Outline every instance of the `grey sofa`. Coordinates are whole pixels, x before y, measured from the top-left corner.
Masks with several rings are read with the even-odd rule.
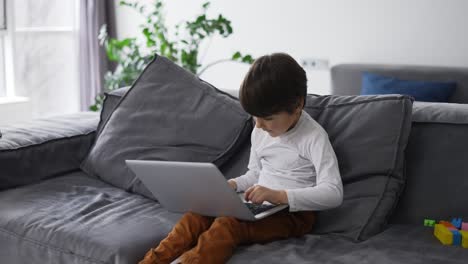
[[[167,234],[180,215],[166,211],[160,204],[143,196],[125,191],[88,175],[79,169],[95,138],[102,128],[100,121],[108,117],[128,88],[122,88],[107,95],[104,109],[100,114],[82,113],[38,120],[27,124],[2,128],[3,136],[0,143],[0,263],[136,263],[144,254]],[[468,249],[454,246],[443,246],[433,237],[431,228],[422,226],[423,218],[431,218],[439,220],[461,217],[468,221],[468,105],[458,104],[432,104],[415,102],[413,108],[413,120],[405,158],[407,178],[405,188],[388,224],[382,232],[364,241],[357,243],[335,234],[309,234],[305,236],[271,243],[239,247],[228,263],[468,263]],[[359,94],[360,74],[364,70],[377,72],[399,77],[420,79],[447,78],[458,82],[459,86],[452,102],[468,103],[468,69],[460,69],[367,65],[339,65],[332,68],[333,94]],[[234,154],[233,161],[221,168],[227,178],[235,177],[244,171],[248,160],[249,144],[245,144]]]

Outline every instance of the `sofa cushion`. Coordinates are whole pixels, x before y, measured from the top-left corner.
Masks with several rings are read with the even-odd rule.
[[[348,264],[367,263],[390,264],[420,264],[424,263],[439,264],[464,264],[468,258],[468,250],[458,246],[444,246],[434,237],[432,228],[426,227],[420,225],[392,225],[385,231],[361,243],[354,243],[343,238],[329,235],[317,235],[309,234],[302,237],[276,241],[266,244],[258,244],[238,248],[228,264],[241,263],[284,263],[307,264]]]
[[[88,112],[81,113],[69,114],[45,118],[36,119],[29,122],[6,126],[2,126],[2,136],[0,139],[0,190],[32,183],[67,172],[79,169],[80,164],[87,154],[95,138],[95,131],[100,117],[96,113]]]
[[[449,99],[454,92],[457,86],[456,82],[417,81],[413,80],[404,80],[393,77],[389,77],[377,74],[364,72],[362,75],[362,86],[361,95],[388,94],[402,94],[409,95],[415,98],[416,101],[437,102],[448,102]]]
[[[190,161],[195,162],[211,162],[218,166],[222,166],[243,143],[250,138],[252,127],[251,117],[244,112],[238,100],[208,84],[164,57],[156,56],[125,95],[105,123],[100,134],[88,156],[82,165],[83,170],[92,175],[96,175],[105,181],[123,189],[139,193],[149,197],[154,198],[151,194],[125,165],[125,159]]]
[[[468,104],[440,103],[428,103],[416,102],[413,106],[413,123],[409,141],[406,152],[406,165],[407,181],[406,185],[391,222],[403,224],[422,224],[425,219],[450,220],[454,217],[465,217],[468,222],[468,207],[466,195],[468,188],[468,160]]]
[[[232,157],[227,160],[219,169],[227,179],[233,178],[242,175],[246,172],[249,159],[250,149],[250,140],[246,140],[243,145],[239,147],[239,150],[234,153]],[[125,94],[129,89],[131,87],[123,87],[113,91],[105,93],[105,97],[102,110],[101,111],[101,116],[98,128],[96,134],[99,135],[101,128],[105,122],[117,105],[120,100]],[[232,90],[223,90],[233,96],[237,98],[238,95],[236,91]]]
[[[409,96],[393,95],[382,95],[378,96],[308,96],[305,109],[327,132],[337,157],[344,186],[344,202],[339,208],[318,212],[317,223],[315,233],[336,233],[354,240],[364,240],[383,230],[402,190],[405,178],[403,167],[404,163],[404,152],[410,131],[411,121],[412,100]]]
[[[455,124],[459,124],[464,125],[468,124],[468,104],[446,103],[417,102],[415,102],[413,106],[413,113],[412,117],[413,123],[436,123]]]
[[[46,180],[40,183],[0,192],[0,254],[2,263],[28,263],[32,260],[36,263],[76,263],[97,264],[108,263],[133,264],[141,260],[148,249],[157,245],[166,235],[181,215],[168,212],[157,203],[135,194],[131,194],[82,173],[76,172],[52,179]],[[245,263],[358,263],[362,262],[375,263],[461,263],[468,258],[468,250],[455,246],[450,247],[442,246],[432,234],[432,229],[421,225],[394,226],[362,243],[353,243],[346,239],[332,235],[319,235],[309,234],[302,237],[276,241],[271,243],[237,247],[228,264]]]
[[[110,263],[133,264],[142,259],[147,250],[157,245],[160,240],[164,238],[181,215],[168,212],[157,203],[138,195],[129,193],[105,183],[96,178],[87,176],[84,172],[76,172],[33,184],[0,192],[0,241],[0,249],[1,263],[34,263],[85,263],[89,264]]]
[[[97,131],[96,132],[96,138],[100,133],[102,129],[102,127],[110,116],[113,111],[118,104],[121,99],[129,89],[130,88],[128,85],[127,87],[123,87],[109,92],[105,92],[105,96],[100,114],[100,119]]]

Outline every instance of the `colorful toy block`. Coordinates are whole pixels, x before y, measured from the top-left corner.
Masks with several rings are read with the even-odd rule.
[[[447,245],[451,245],[453,242],[453,233],[445,226],[441,224],[435,224],[434,230],[434,234],[436,237],[442,244]]]
[[[462,247],[464,248],[468,248],[468,231],[462,230],[461,229],[460,233],[462,237]]]
[[[461,230],[463,230],[468,231],[468,223],[464,222],[462,224]]]
[[[439,224],[441,224],[448,228],[456,229],[456,227],[451,223],[447,221],[439,221]]]
[[[434,227],[433,226],[435,225],[436,221],[431,219],[424,219],[424,226]]]
[[[461,233],[457,230],[449,230],[452,232],[453,236],[453,243],[451,244],[456,245],[461,245],[462,242],[462,238]]]
[[[460,218],[453,218],[451,222],[453,226],[454,226],[458,229],[460,229],[462,225],[462,219]]]
[[[462,218],[453,218],[451,222],[445,221],[439,221],[439,223],[434,225],[434,235],[442,244],[447,245],[460,245],[464,248],[468,248],[468,230],[464,230],[464,228],[468,228],[468,223],[462,222]],[[432,219],[424,219],[424,226],[430,226]]]

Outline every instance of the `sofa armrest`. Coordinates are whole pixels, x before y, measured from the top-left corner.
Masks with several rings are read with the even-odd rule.
[[[37,119],[30,122],[16,125],[0,127],[2,135],[0,139],[0,190],[11,188],[36,182],[48,178],[79,169],[80,164],[87,154],[94,140],[96,130],[99,120],[99,114],[90,112],[80,112],[80,113]]]

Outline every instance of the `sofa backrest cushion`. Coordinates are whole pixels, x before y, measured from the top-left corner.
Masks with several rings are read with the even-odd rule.
[[[369,72],[406,80],[425,81],[429,81],[456,82],[457,88],[450,98],[448,102],[455,103],[468,103],[468,67],[440,67],[428,66],[406,65],[363,64],[338,64],[331,67],[331,93],[337,95],[356,95],[360,94],[362,85],[362,73]]]
[[[104,100],[102,106],[102,108],[100,114],[100,119],[98,127],[96,132],[96,136],[98,136],[99,135],[101,131],[103,126],[111,114],[118,104],[121,99],[129,89],[131,87],[129,86],[120,88],[117,89],[109,92],[105,92]]]
[[[467,200],[468,182],[468,104],[432,103],[415,102],[413,106],[413,123],[406,153],[406,164],[407,182],[395,212],[390,222],[397,224],[422,224],[425,219],[445,220],[449,221],[454,217],[463,217],[468,220],[468,204]]]
[[[353,96],[315,96],[309,95],[307,101],[305,109],[327,132],[337,157],[344,187],[344,200],[341,206],[334,209],[318,212],[317,222],[314,232],[319,234],[330,233],[338,234],[356,241],[367,239],[384,229],[401,192],[403,188],[405,179],[404,168],[404,152],[410,131],[411,121],[412,100],[409,96],[397,95]]]
[[[88,112],[78,113],[35,119],[28,122],[10,125],[1,126],[2,137],[0,137],[0,190],[8,189],[15,187],[34,183],[72,171],[79,170],[80,164],[86,156],[95,138],[95,133],[99,118],[98,113]]]
[[[154,198],[127,167],[124,161],[128,159],[185,161],[200,162],[211,162],[220,167],[230,158],[245,141],[250,139],[252,127],[251,117],[243,110],[238,100],[208,84],[163,56],[156,56],[120,101],[103,126],[100,134],[86,159],[81,166],[84,171],[120,188]]]

